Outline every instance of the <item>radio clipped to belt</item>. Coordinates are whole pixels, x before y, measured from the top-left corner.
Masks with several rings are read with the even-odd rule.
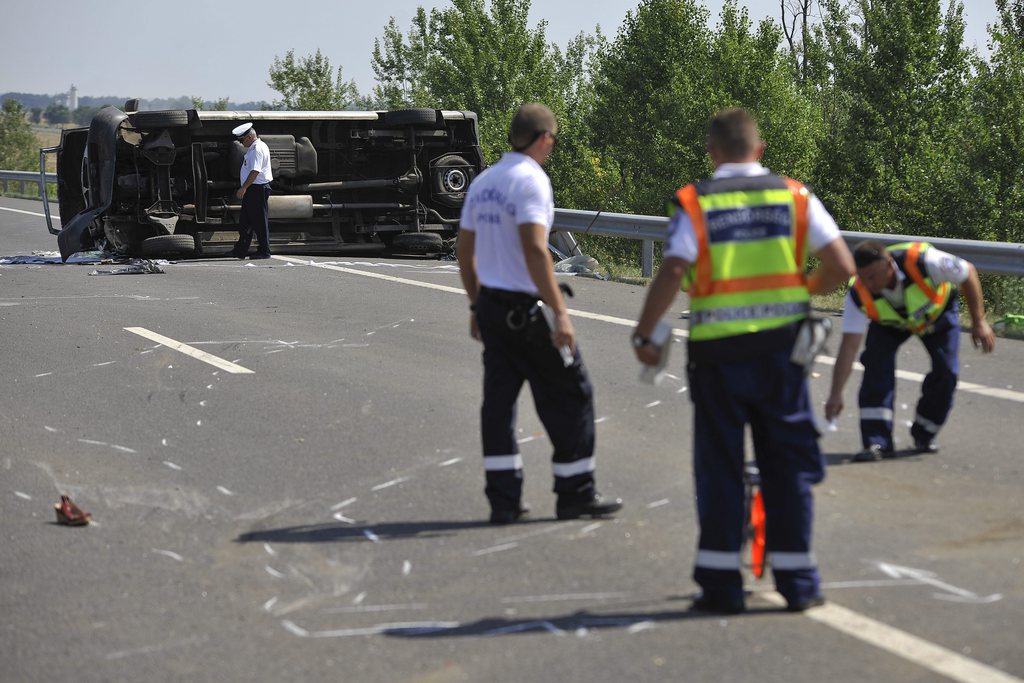
[[[539,345],[552,343],[552,337],[555,327],[553,310],[542,301],[538,299],[529,306],[514,306],[509,309],[506,318],[506,323],[511,331],[523,333],[529,343]],[[569,347],[564,345],[558,349],[565,367],[570,367],[574,362],[574,354]],[[559,288],[566,297],[570,298],[575,295],[569,284],[559,283]]]

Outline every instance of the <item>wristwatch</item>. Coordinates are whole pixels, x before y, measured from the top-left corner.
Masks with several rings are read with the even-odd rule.
[[[637,332],[634,332],[631,336],[631,340],[632,346],[636,349],[638,349],[648,345],[651,341],[649,338],[641,335]]]

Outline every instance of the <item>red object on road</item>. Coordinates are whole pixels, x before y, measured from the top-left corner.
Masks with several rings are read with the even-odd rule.
[[[91,514],[83,511],[66,495],[62,495],[60,503],[54,505],[58,524],[73,526],[80,526],[89,524],[91,520]]]

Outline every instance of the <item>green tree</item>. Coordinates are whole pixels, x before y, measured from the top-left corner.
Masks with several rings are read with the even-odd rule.
[[[56,103],[52,103],[45,108],[44,115],[47,122],[52,125],[67,123],[71,122],[71,113],[65,105]]]
[[[268,85],[281,94],[283,99],[274,103],[275,107],[291,110],[342,110],[352,107],[360,97],[354,81],[344,81],[342,67],[338,67],[337,72],[333,71],[329,60],[317,49],[314,55],[295,59],[294,50],[289,49],[283,59],[275,57],[269,72],[270,79]]]
[[[975,172],[964,166],[964,152],[978,128],[964,102],[970,95],[971,53],[963,48],[963,5],[953,0],[944,14],[939,0],[856,0],[856,19],[836,0],[823,2],[827,15],[823,34],[828,67],[819,71],[819,84],[828,94],[823,97],[829,134],[822,137],[816,178],[819,191],[829,202],[843,227],[889,233],[972,237],[983,219],[978,203],[961,201],[960,197],[973,196],[977,181]]]
[[[189,98],[193,109],[198,110],[226,111],[229,105],[229,99],[226,97],[221,98],[212,102],[208,102],[199,96],[192,96]]]
[[[391,17],[381,39],[375,39],[372,63],[377,82],[374,91],[375,102],[382,108],[389,109],[424,107],[434,107],[426,78],[427,66],[431,50],[431,36],[428,17],[423,7],[418,7],[406,42],[399,30],[395,18]]]
[[[0,168],[12,170],[38,170],[39,145],[28,121],[25,112],[20,103],[12,99],[6,99],[3,104],[0,114]]]

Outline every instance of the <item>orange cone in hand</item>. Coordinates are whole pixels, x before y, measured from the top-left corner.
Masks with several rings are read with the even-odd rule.
[[[58,524],[76,526],[87,525],[91,520],[91,514],[83,511],[66,495],[61,495],[61,503],[54,505]]]

